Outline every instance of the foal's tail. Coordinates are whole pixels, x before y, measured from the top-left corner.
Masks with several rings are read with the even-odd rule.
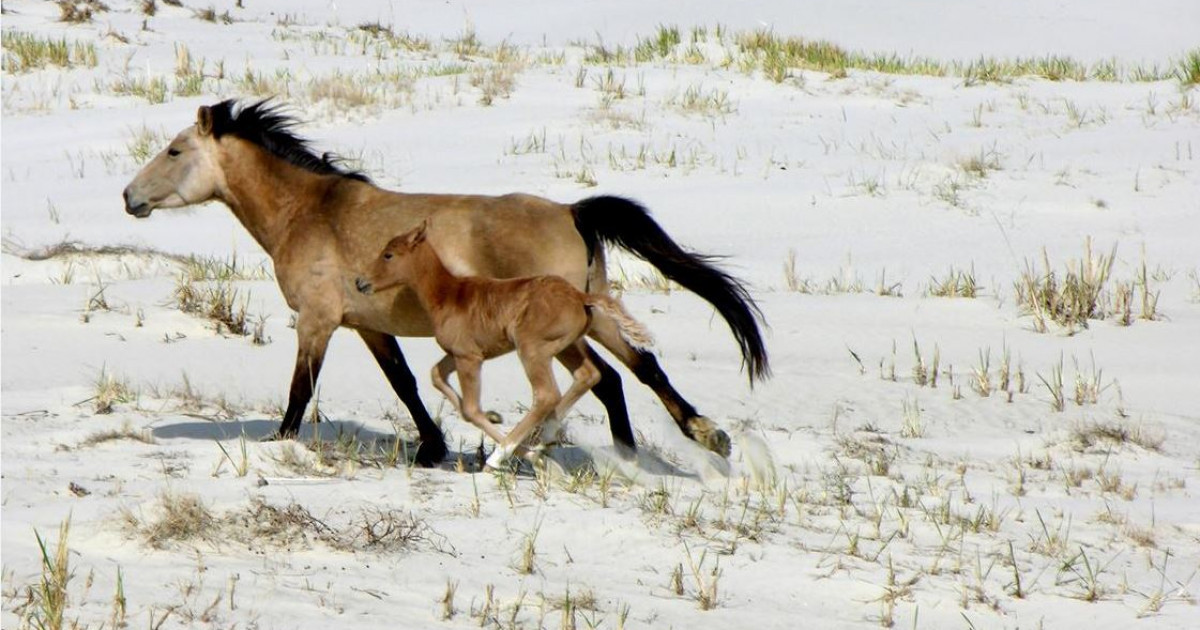
[[[652,264],[665,276],[708,301],[727,322],[739,346],[751,382],[769,377],[770,371],[767,354],[759,328],[762,315],[743,283],[712,264],[716,257],[688,252],[675,243],[651,217],[645,208],[632,200],[613,196],[600,196],[584,199],[571,206],[576,226],[587,244],[590,258],[600,242],[619,246]]]
[[[609,316],[617,325],[622,338],[632,346],[638,349],[648,349],[653,343],[652,335],[646,327],[635,319],[631,315],[617,299],[606,295],[586,294],[585,304]]]

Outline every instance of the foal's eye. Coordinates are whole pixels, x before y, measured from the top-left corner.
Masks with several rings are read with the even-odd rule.
[[[173,157],[178,156],[181,152],[177,149],[173,148],[169,148],[167,152],[168,156]]]
[[[386,260],[390,260],[393,258],[393,254],[390,252],[383,254],[383,258]]]

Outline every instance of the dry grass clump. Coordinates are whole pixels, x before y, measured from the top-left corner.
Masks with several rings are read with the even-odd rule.
[[[834,78],[846,77],[849,68],[890,74],[962,77],[967,85],[988,82],[1008,82],[1020,77],[1033,76],[1053,81],[1075,80],[1120,81],[1155,81],[1174,76],[1186,85],[1190,85],[1188,77],[1200,77],[1200,53],[1190,53],[1171,71],[1163,71],[1156,67],[1122,67],[1114,60],[1105,60],[1089,65],[1069,57],[1054,55],[1005,59],[986,56],[967,61],[942,61],[926,57],[903,57],[893,53],[868,53],[848,50],[828,41],[779,36],[767,28],[735,35],[733,39],[740,57],[732,60],[745,72],[761,71],[765,77],[777,83],[793,77],[792,70],[809,70],[829,73]],[[660,28],[657,37],[640,41],[632,56],[639,61],[661,56],[663,51],[674,47],[670,29]]]
[[[1101,297],[1111,273],[1116,251],[1115,245],[1107,256],[1100,254],[1093,257],[1091,241],[1089,237],[1085,244],[1085,256],[1075,263],[1067,265],[1065,273],[1061,279],[1051,267],[1047,253],[1043,250],[1043,269],[1039,269],[1036,264],[1027,262],[1025,270],[1015,285],[1017,305],[1026,313],[1033,316],[1036,331],[1047,332],[1049,322],[1062,326],[1070,332],[1087,327],[1090,319],[1102,319],[1105,315]]]
[[[974,298],[978,297],[980,289],[975,276],[973,265],[969,271],[951,267],[943,278],[931,277],[925,294],[936,297],[963,298]]]
[[[138,395],[135,389],[127,380],[118,377],[108,372],[106,367],[102,367],[94,384],[94,395],[88,400],[94,403],[94,414],[109,414],[113,412],[115,405],[128,403],[137,400]]]
[[[190,275],[183,273],[177,280],[174,296],[178,308],[183,312],[207,318],[213,321],[219,334],[223,329],[234,335],[246,336],[251,333],[246,307],[248,302],[248,296],[241,296],[230,280],[210,282],[199,286]]]
[[[736,112],[737,107],[731,100],[727,91],[716,88],[707,91],[702,85],[691,85],[681,93],[672,96],[667,99],[666,104],[681,112],[688,114],[696,114],[706,117],[713,117],[724,116]]]
[[[369,37],[374,40],[385,43],[393,49],[415,52],[427,52],[433,50],[433,45],[431,41],[425,38],[409,34],[405,32],[396,32],[390,25],[386,26],[377,21],[358,24],[357,29],[358,37]],[[356,34],[352,33],[350,38],[353,42]]]
[[[90,447],[108,442],[122,440],[128,440],[140,442],[146,444],[155,444],[156,442],[152,434],[147,430],[136,430],[130,423],[126,422],[120,428],[102,431],[91,434],[80,443],[79,447]]]
[[[282,548],[319,542],[335,550],[345,552],[364,551],[391,552],[414,549],[428,549],[441,552],[448,550],[448,543],[422,520],[409,513],[372,507],[361,509],[357,514],[336,525],[317,517],[296,502],[281,506],[272,505],[259,497],[253,498],[247,506],[220,515],[207,507],[197,494],[162,492],[150,518],[143,518],[127,509],[122,515],[126,531],[159,550],[175,543],[219,543],[226,540],[260,549],[264,546]]]
[[[827,72],[836,77],[846,77],[846,69],[852,65],[852,59],[850,53],[838,46],[829,42],[820,40],[809,40],[798,37],[777,37],[772,31],[760,29],[752,32],[739,35],[734,39],[742,53],[749,55],[770,79],[780,82],[786,75],[787,69],[794,68]]]
[[[44,39],[33,34],[14,31],[5,31],[2,35],[3,56],[2,67],[5,72],[20,73],[28,72],[51,66],[70,69],[76,67],[92,68],[97,66],[98,62],[97,52],[94,44],[89,42],[68,42],[67,38],[53,39]]]
[[[1140,425],[1132,426],[1123,422],[1092,422],[1078,425],[1073,428],[1070,435],[1072,444],[1075,449],[1082,452],[1106,445],[1113,446],[1132,444],[1149,451],[1159,452],[1166,437],[1161,432],[1149,430]]]
[[[231,24],[235,21],[228,11],[218,14],[215,8],[211,6],[205,9],[194,10],[193,14],[196,19],[213,23]]]
[[[1184,87],[1192,87],[1200,84],[1200,47],[1189,51],[1177,62],[1173,71],[1174,76]]]
[[[169,93],[168,85],[166,80],[163,76],[145,77],[124,76],[116,79],[108,86],[113,94],[124,96],[133,96],[143,98],[151,104],[160,104],[165,102]]]
[[[66,609],[68,602],[68,584],[74,575],[70,567],[70,552],[68,546],[70,517],[60,524],[58,540],[52,548],[35,529],[34,533],[41,558],[41,574],[36,584],[26,588],[26,601],[12,609],[20,616],[20,628],[35,628],[39,630],[62,630],[66,625]],[[6,586],[6,598],[5,611],[10,610],[8,598],[15,595],[10,595]]]
[[[499,98],[509,98],[516,86],[516,76],[523,67],[519,61],[507,61],[478,68],[470,73],[469,83],[480,91],[479,103],[485,106],[490,106]]]
[[[60,21],[74,24],[91,22],[95,14],[109,11],[109,7],[99,0],[57,0],[57,4],[60,10]]]
[[[154,516],[144,520],[127,509],[121,514],[126,531],[138,536],[151,546],[158,549],[166,548],[171,542],[188,541],[215,541],[219,539],[218,533],[219,525],[217,517],[202,501],[198,495],[187,493],[176,493],[164,490],[159,496]]]
[[[1051,267],[1048,256],[1043,249],[1043,268],[1039,269],[1036,263],[1026,263],[1026,268],[1015,284],[1017,304],[1025,313],[1033,316],[1035,329],[1039,332],[1047,332],[1049,322],[1059,325],[1069,333],[1088,327],[1089,320],[1112,318],[1118,325],[1129,326],[1134,322],[1134,308],[1140,301],[1140,320],[1159,320],[1158,304],[1160,293],[1152,288],[1152,280],[1158,278],[1161,272],[1149,273],[1143,252],[1141,264],[1132,280],[1116,281],[1113,290],[1107,289],[1116,255],[1116,244],[1108,254],[1093,255],[1090,237],[1085,243],[1085,253],[1082,259],[1068,263],[1061,279]]]
[[[639,63],[647,62],[659,58],[668,58],[682,42],[679,27],[660,25],[653,37],[639,38],[633,52],[634,58]]]
[[[190,255],[180,260],[183,267],[183,271],[187,278],[194,282],[215,281],[223,282],[240,281],[274,280],[274,276],[267,262],[263,261],[256,265],[240,260],[236,253],[227,258]]]

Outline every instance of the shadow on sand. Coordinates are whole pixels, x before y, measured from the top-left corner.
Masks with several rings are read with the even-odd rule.
[[[603,476],[611,471],[634,482],[641,476],[695,478],[696,474],[686,470],[654,453],[642,448],[636,452],[618,446],[598,446],[560,445],[547,451],[546,455],[562,473],[570,474],[589,469]],[[299,436],[293,440],[310,448],[316,444],[353,444],[358,448],[377,453],[395,450],[403,455],[396,461],[398,466],[412,466],[418,443],[391,432],[380,432],[358,422],[328,419],[318,423],[305,422],[301,425]],[[216,420],[190,416],[169,419],[151,429],[153,437],[162,440],[181,439],[212,441],[236,440],[243,436],[250,441],[268,442],[277,440],[278,421],[266,419]],[[479,472],[490,450],[476,448],[449,452],[438,468],[449,471]],[[520,477],[532,477],[537,474],[528,462],[514,460],[512,470]]]

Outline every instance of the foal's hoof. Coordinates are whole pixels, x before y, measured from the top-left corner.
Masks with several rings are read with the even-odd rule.
[[[710,420],[703,416],[694,416],[687,421],[687,427],[691,438],[709,450],[726,458],[731,454],[731,441],[727,433],[720,429]]]
[[[485,468],[493,470],[498,470],[502,469],[504,464],[518,449],[518,445],[513,444],[509,445],[498,445],[485,462]]]
[[[501,414],[495,411],[485,411],[485,416],[490,423],[500,425],[498,424],[503,424],[503,418]]]

